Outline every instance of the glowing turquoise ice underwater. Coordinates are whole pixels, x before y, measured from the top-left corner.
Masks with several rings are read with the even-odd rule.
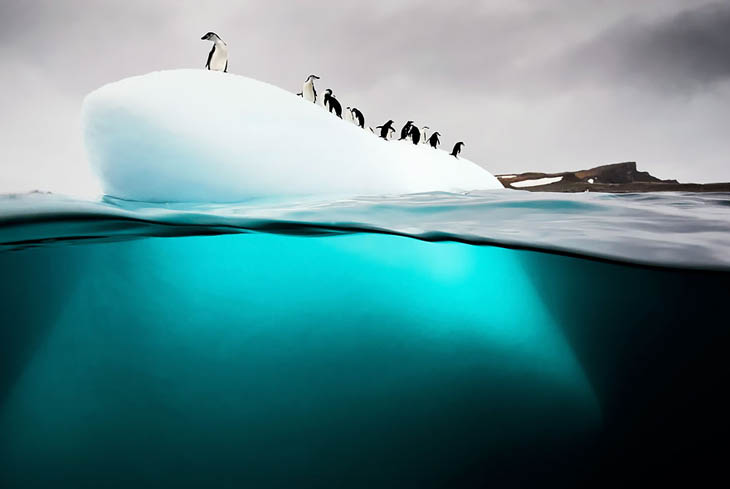
[[[390,472],[423,473],[423,463],[448,468],[527,435],[555,436],[541,431],[558,421],[561,434],[595,429],[601,413],[590,384],[562,334],[523,271],[515,251],[458,244],[436,244],[398,237],[364,235],[318,238],[255,234],[146,240],[35,250],[2,256],[4,269],[21,266],[19,262],[45,263],[49,268],[29,278],[44,295],[50,273],[59,307],[48,320],[48,330],[3,403],[2,420],[4,466],[21,470],[30,463],[50,468],[49,481],[62,482],[77,464],[101,477],[121,458],[139,474],[115,473],[131,483],[155,473],[173,471],[195,477],[200,467],[220,467],[221,477],[235,464],[249,482],[311,478],[313,466],[318,466],[316,477],[361,477],[374,481]],[[38,474],[21,472],[11,476],[37,478]]]
[[[362,232],[331,236],[256,233],[162,238],[117,236],[115,241],[35,243],[0,252],[2,342],[0,360],[0,487],[463,487],[536,485],[613,474],[618,467],[666,465],[667,454],[688,447],[705,461],[711,460],[700,441],[726,426],[725,404],[713,396],[728,368],[721,360],[728,343],[727,328],[710,317],[727,302],[727,272],[643,268],[543,253]],[[113,234],[120,223],[100,221],[96,226]]]

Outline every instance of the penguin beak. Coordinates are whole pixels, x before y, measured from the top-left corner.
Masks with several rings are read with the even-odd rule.
[[[203,36],[202,35],[201,40],[207,40],[208,38],[207,34]]]

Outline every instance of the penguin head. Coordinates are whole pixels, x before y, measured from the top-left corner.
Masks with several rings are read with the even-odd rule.
[[[436,132],[432,133],[432,136],[440,136],[440,133],[439,132]]]
[[[311,81],[315,79],[319,80],[321,78],[316,75],[312,74],[311,76],[310,74],[306,81]]]
[[[456,146],[460,148],[464,147],[465,145],[465,143],[463,142],[460,142],[456,143]]]
[[[215,42],[221,40],[221,39],[218,35],[213,32],[208,32],[203,37],[202,35],[201,40],[206,40]]]
[[[326,89],[325,93],[329,95],[332,95],[332,90],[330,89]]]

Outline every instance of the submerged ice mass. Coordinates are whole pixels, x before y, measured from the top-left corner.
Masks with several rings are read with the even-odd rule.
[[[478,189],[499,189],[504,188],[493,175],[469,160],[451,157],[447,152],[403,142],[385,141],[328,113],[321,108],[275,86],[241,76],[204,70],[176,70],[157,72],[126,79],[104,86],[87,96],[83,109],[84,133],[90,164],[99,177],[106,194],[126,199],[148,201],[229,202],[264,196],[327,195],[375,195],[441,191],[457,192]]]

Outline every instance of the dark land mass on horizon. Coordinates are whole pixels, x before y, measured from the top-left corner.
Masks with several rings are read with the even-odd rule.
[[[675,180],[661,180],[651,175],[647,172],[637,171],[636,162],[626,162],[600,166],[586,170],[551,173],[532,172],[508,175],[495,175],[506,188],[538,192],[586,192],[584,191],[615,193],[628,193],[666,191],[681,192],[730,192],[730,182],[702,184],[692,183],[681,183]],[[562,177],[560,181],[523,187],[513,185],[519,182],[525,182],[528,186],[530,181]]]

